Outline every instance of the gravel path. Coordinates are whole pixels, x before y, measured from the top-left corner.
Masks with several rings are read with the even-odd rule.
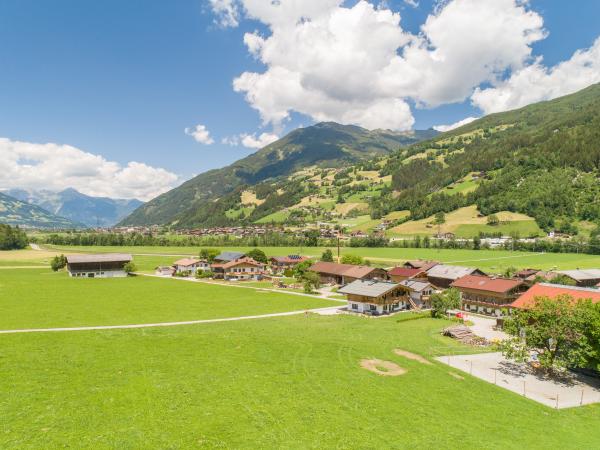
[[[102,330],[125,329],[164,327],[199,324],[204,324],[245,320],[287,316],[305,314],[309,312],[319,313],[331,310],[333,307],[318,308],[305,310],[292,311],[277,313],[272,313],[260,315],[243,316],[235,317],[187,321],[173,322],[152,323],[121,325],[99,326],[67,327],[49,328],[20,329],[8,330],[0,330],[0,334],[36,333],[47,332],[60,332],[79,331]]]

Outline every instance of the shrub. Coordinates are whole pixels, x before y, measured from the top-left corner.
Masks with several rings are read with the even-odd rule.
[[[134,262],[130,261],[131,262],[126,263],[123,268],[126,273],[130,274],[137,271],[137,268]]]
[[[62,254],[56,256],[52,259],[50,264],[51,268],[54,272],[56,272],[61,269],[62,269],[66,266],[67,262],[67,261],[66,257]]]

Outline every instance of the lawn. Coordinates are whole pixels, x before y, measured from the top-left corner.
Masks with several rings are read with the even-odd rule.
[[[510,221],[498,224],[499,225],[476,224],[463,224],[456,227],[454,233],[461,238],[472,238],[479,235],[481,233],[493,234],[498,233],[502,233],[503,236],[511,236],[516,233],[520,237],[524,238],[541,236],[544,234],[537,224],[534,220],[518,220],[514,221]]]
[[[359,255],[382,264],[390,266],[411,259],[424,259],[435,260],[452,264],[474,266],[493,272],[502,272],[506,267],[513,266],[518,268],[563,269],[588,268],[600,268],[600,255],[593,255],[569,253],[548,253],[544,254],[529,252],[513,252],[505,250],[469,250],[410,248],[362,248],[341,247],[341,254],[349,253]],[[133,253],[136,264],[150,267],[163,261],[173,261],[180,255],[197,255],[200,249],[196,247],[73,247],[60,247],[66,253],[75,251],[86,252],[128,252]],[[269,256],[293,254],[301,254],[319,258],[325,248],[315,247],[261,247]],[[247,251],[250,247],[223,247],[221,249]],[[154,257],[136,256],[140,254],[172,255],[167,257],[158,256]],[[3,254],[11,252],[0,252],[0,261]],[[332,248],[335,254],[337,249]]]
[[[516,448],[597,448],[600,437],[600,407],[596,405],[557,411],[470,376],[458,379],[448,373],[455,371],[440,363],[427,365],[395,355],[392,349],[399,348],[426,356],[469,351],[437,333],[447,323],[429,318],[399,322],[397,317],[373,320],[356,317],[311,315],[155,329],[7,335],[0,339],[2,366],[0,374],[0,448],[128,448],[290,448],[297,449],[320,448]],[[362,358],[376,358],[397,363],[408,372],[400,376],[380,376],[359,367]]]
[[[173,279],[162,279],[147,277],[135,277],[115,279],[72,279],[64,272],[56,273],[43,269],[31,269],[13,270],[0,270],[0,329],[9,329],[78,326],[112,325],[197,320],[301,310],[311,308],[340,305],[339,303],[316,298],[281,293],[189,282]]]

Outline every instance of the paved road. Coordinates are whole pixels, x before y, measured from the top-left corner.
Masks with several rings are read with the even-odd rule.
[[[179,326],[183,325],[204,324],[235,321],[266,318],[287,316],[304,314],[308,312],[320,313],[322,312],[327,313],[334,308],[331,307],[309,309],[259,315],[233,317],[225,318],[210,319],[187,321],[155,323],[136,324],[122,325],[71,327],[47,328],[24,329],[6,330],[0,330],[0,334],[36,333],[47,332],[60,332],[79,331],[102,330],[147,328]]]

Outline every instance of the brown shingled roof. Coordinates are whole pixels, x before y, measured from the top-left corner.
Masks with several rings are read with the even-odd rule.
[[[361,278],[366,276],[377,268],[366,266],[360,266],[348,264],[342,264],[331,262],[320,261],[312,265],[309,270],[321,273],[324,273],[332,275],[345,276],[355,278]]]
[[[523,284],[523,282],[519,280],[500,278],[493,278],[485,276],[471,275],[466,275],[454,281],[451,285],[452,287],[459,288],[475,289],[475,290],[499,293],[505,293]]]

